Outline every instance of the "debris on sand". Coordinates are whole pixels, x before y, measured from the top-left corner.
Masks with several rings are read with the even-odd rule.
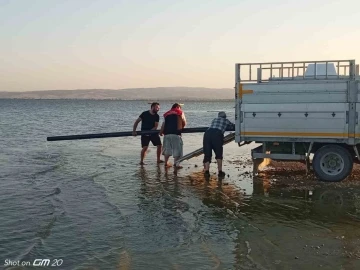
[[[249,255],[251,251],[250,245],[248,241],[245,241],[245,243],[247,247],[248,253],[247,254]]]

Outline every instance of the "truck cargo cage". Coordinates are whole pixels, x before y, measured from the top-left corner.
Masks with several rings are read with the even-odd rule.
[[[359,76],[359,65],[355,65],[355,60],[331,60],[327,61],[313,61],[291,62],[279,62],[257,63],[242,63],[236,64],[237,71],[236,72],[240,82],[256,82],[258,83],[272,81],[301,80],[347,80],[352,79],[356,76]]]

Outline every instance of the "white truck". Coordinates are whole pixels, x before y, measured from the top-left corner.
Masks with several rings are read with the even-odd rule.
[[[351,173],[354,162],[359,162],[360,128],[359,120],[360,100],[359,66],[355,64],[355,60],[329,60],[325,61],[283,62],[265,63],[235,63],[235,86],[236,110],[235,119],[236,123],[235,142],[240,145],[244,142],[255,142],[261,144],[253,149],[251,154],[253,160],[267,158],[274,160],[292,160],[305,162],[308,171],[310,167],[310,155],[313,154],[312,167],[317,177],[323,181],[335,182],[343,180]]]

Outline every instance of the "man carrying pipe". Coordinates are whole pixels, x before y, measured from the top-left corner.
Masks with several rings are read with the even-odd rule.
[[[218,117],[212,120],[212,122],[209,128],[204,134],[203,138],[203,142],[204,160],[203,159],[204,167],[204,172],[205,176],[210,176],[209,169],[212,156],[212,151],[216,152],[215,153],[215,159],[217,160],[218,172],[218,177],[224,177],[225,173],[222,170],[223,150],[224,138],[224,134],[227,129],[234,129],[235,125],[228,120],[225,112],[222,111],[218,113]]]
[[[176,166],[176,161],[183,156],[183,143],[181,135],[183,129],[186,125],[186,120],[185,115],[181,108],[180,104],[175,103],[169,111],[164,114],[164,121],[160,130],[160,136],[164,135],[163,145],[163,154],[165,157],[165,167],[170,167],[169,160],[170,156],[173,156],[174,160],[174,165],[175,169],[182,167],[180,165]]]
[[[136,130],[139,122],[142,122],[141,127],[141,131],[150,130],[157,130],[159,122],[159,117],[158,112],[160,109],[159,103],[155,102],[151,104],[151,109],[146,111],[142,112],[138,119],[134,122],[133,129],[133,136],[136,136],[137,134]],[[162,145],[160,137],[158,133],[157,134],[145,135],[141,135],[141,147],[142,145],[140,165],[145,165],[144,161],[145,155],[149,145],[150,140],[154,146],[157,146],[157,163],[164,163],[160,158]]]

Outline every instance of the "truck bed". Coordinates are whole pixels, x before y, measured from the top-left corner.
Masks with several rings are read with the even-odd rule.
[[[241,73],[240,68],[242,64],[237,64],[236,73],[236,142],[249,141],[280,141],[303,142],[329,142],[355,144],[360,143],[360,128],[358,124],[358,113],[360,109],[359,101],[360,85],[354,60],[343,61],[348,64],[348,72],[341,75],[332,73],[337,70],[335,63],[330,75],[329,61],[325,62],[325,68],[318,62],[298,62],[243,64],[249,66],[250,74],[249,79],[242,81],[240,77]],[[277,77],[272,76],[263,81],[265,65],[275,66],[282,65]],[[323,67],[323,74],[311,74],[314,70],[314,64],[318,67]],[[303,67],[302,76],[294,75],[296,66]],[[284,75],[284,69],[293,69],[288,71],[289,76]],[[254,66],[263,66],[254,73]],[[340,66],[347,66],[340,64],[340,61],[334,61]],[[252,79],[252,74],[257,74],[256,78]],[[275,68],[270,73],[275,74]],[[291,67],[283,67],[287,65]]]

